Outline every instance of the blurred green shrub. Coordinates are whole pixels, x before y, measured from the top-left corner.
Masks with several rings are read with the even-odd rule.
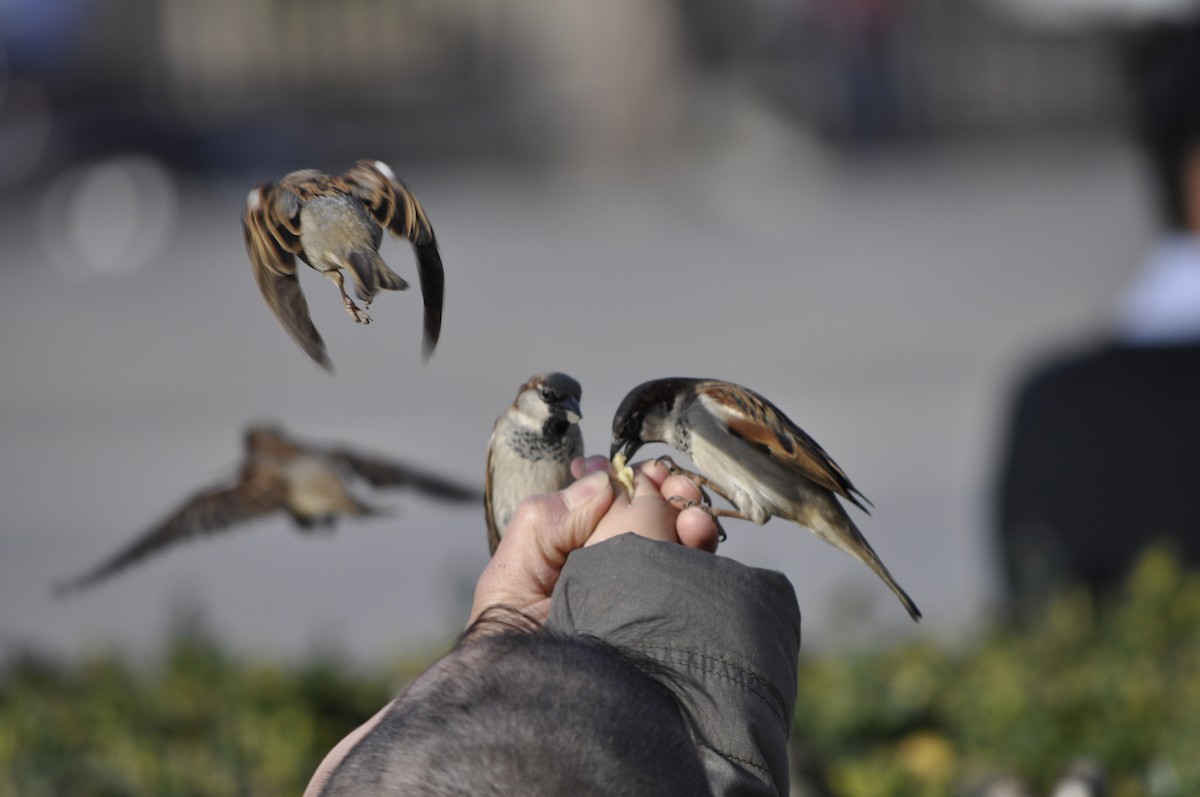
[[[1200,793],[1200,575],[1184,571],[1163,551],[1152,551],[1140,561],[1120,598],[1097,604],[1084,590],[1067,591],[1029,626],[996,625],[953,649],[923,640],[880,650],[803,657],[795,730],[827,768],[828,780],[840,797],[937,797],[960,794],[962,785],[996,771],[1017,774],[1043,793],[1066,766],[1083,755],[1102,763],[1113,778],[1115,797],[1170,797]],[[373,714],[433,658],[422,654],[386,667],[357,668],[329,653],[292,665],[245,660],[228,653],[198,622],[184,618],[174,630],[154,665],[137,664],[109,652],[66,663],[23,651],[0,664],[0,795],[96,797],[279,795],[298,796],[321,759],[340,738]]]
[[[157,665],[137,667],[111,652],[96,654],[69,666],[29,653],[12,656],[0,672],[0,794],[27,797],[77,797],[242,795],[298,797],[321,759],[339,739],[383,706],[398,687],[429,659],[391,671],[363,672],[327,654],[293,667],[234,659],[194,620],[178,622]]]
[[[1169,554],[1155,548],[1138,561],[1122,594],[1097,604],[1085,589],[1067,589],[1032,622],[1021,626],[999,623],[956,651],[927,642],[914,642],[883,651],[808,657],[802,662],[795,730],[827,764],[830,784],[841,797],[935,796],[960,794],[963,785],[998,772],[1018,775],[1044,795],[1067,766],[1083,756],[1097,761],[1111,776],[1115,797],[1162,797],[1200,794],[1200,574],[1183,571]]]

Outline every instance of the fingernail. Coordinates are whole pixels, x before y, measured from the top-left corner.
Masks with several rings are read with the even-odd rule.
[[[562,492],[563,499],[569,509],[573,509],[586,503],[607,487],[609,483],[609,477],[607,471],[600,471],[588,475],[576,481]]]

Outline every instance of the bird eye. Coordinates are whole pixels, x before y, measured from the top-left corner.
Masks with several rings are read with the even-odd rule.
[[[548,403],[552,403],[558,398],[552,389],[544,387],[540,391],[540,397]]]

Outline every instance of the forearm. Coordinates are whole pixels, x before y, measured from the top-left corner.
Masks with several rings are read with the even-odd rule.
[[[614,644],[643,653],[671,666],[696,685],[687,691],[715,794],[787,794],[786,744],[795,703],[797,664],[800,640],[800,616],[792,585],[779,573],[747,567],[729,559],[685,548],[625,535],[594,547],[572,553],[553,595],[548,625],[562,632],[592,634]]]

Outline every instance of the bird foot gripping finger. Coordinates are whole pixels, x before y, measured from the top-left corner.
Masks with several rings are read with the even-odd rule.
[[[687,478],[695,484],[700,493],[704,505],[711,507],[712,501],[705,488],[707,486],[711,487],[712,483],[707,479],[699,474],[680,467],[669,455],[662,455],[654,461],[667,469],[670,475],[679,475]]]
[[[664,454],[655,459],[656,463],[666,468],[671,475],[682,474],[687,472],[674,462],[673,458],[669,455]]]
[[[681,512],[689,508],[695,508],[707,514],[713,521],[717,529],[719,542],[724,542],[727,537],[726,533],[719,519],[723,510],[713,509],[710,502],[704,503],[695,501],[676,495],[667,499],[668,503],[678,506]],[[702,495],[706,500],[709,497],[701,490]]]
[[[701,474],[686,469],[680,466],[668,455],[663,455],[654,460],[658,463],[664,466],[671,475],[678,475],[685,476],[700,488],[702,494],[705,499],[706,503],[711,503],[703,488],[708,487],[716,489],[712,482]]]

